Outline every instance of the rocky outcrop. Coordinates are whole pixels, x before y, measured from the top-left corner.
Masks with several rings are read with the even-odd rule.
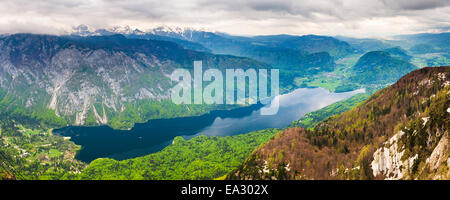
[[[402,137],[405,133],[401,131],[395,135],[384,145],[388,147],[382,147],[376,150],[373,156],[374,159],[371,163],[373,174],[374,176],[383,175],[388,179],[399,179],[403,177],[402,169],[406,166],[410,167],[406,162],[406,164],[402,161],[402,157],[405,151],[400,151],[397,142],[399,137]]]
[[[450,168],[449,149],[449,145],[450,145],[448,137],[448,134],[447,134],[443,136],[438,144],[434,149],[431,155],[426,159],[426,163],[429,164],[431,170],[437,170],[438,168],[442,163],[447,164],[447,168]]]

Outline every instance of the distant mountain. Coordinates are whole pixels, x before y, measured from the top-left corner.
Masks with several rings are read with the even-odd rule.
[[[212,109],[220,109],[220,106],[197,105],[187,106],[183,105],[177,106],[170,101],[170,89],[174,83],[169,79],[170,75],[175,68],[183,68],[192,69],[193,60],[202,60],[204,68],[213,68],[224,69],[231,66],[244,69],[251,68],[272,68],[268,65],[246,58],[213,54],[188,50],[172,42],[156,40],[129,39],[121,35],[79,37],[81,36],[61,36],[22,34],[16,34],[0,38],[0,114],[8,113],[9,116],[17,115],[16,119],[25,119],[25,115],[48,122],[54,126],[60,126],[68,124],[85,125],[107,124],[115,128],[130,128],[136,122],[142,122],[154,118],[164,118],[202,114]]]
[[[334,57],[342,57],[348,54],[355,53],[355,49],[345,42],[339,40],[332,37],[325,36],[309,35],[302,36],[282,35],[256,36],[252,37],[234,36],[224,34],[202,31],[198,31],[190,29],[177,29],[157,28],[149,31],[154,34],[181,39],[199,43],[208,48],[213,50],[214,53],[236,55],[240,56],[240,51],[244,50],[249,47],[262,46],[276,48],[282,48],[302,51],[310,53],[327,52]]]
[[[144,32],[139,30],[131,30],[129,27],[117,28],[115,33],[119,33],[129,38],[150,39],[168,41],[174,42],[187,49],[206,52],[211,52],[217,54],[223,54],[246,57],[254,59],[258,61],[267,63],[275,67],[287,70],[297,70],[296,74],[301,75],[307,75],[316,73],[322,71],[332,71],[335,66],[334,60],[330,54],[340,51],[339,48],[349,48],[348,45],[330,37],[316,36],[308,36],[296,38],[298,36],[265,36],[251,37],[233,36],[225,34],[187,28],[161,26]],[[72,33],[75,35],[110,35],[114,33],[114,30],[100,30],[90,31],[87,33],[76,30]],[[297,42],[300,46],[292,46],[291,42]]]
[[[171,37],[167,37],[159,35],[156,35],[150,32],[144,32],[138,29],[132,29],[128,26],[120,27],[114,27],[110,29],[106,29],[90,30],[89,26],[83,25],[78,25],[80,26],[74,27],[70,35],[75,36],[80,36],[84,37],[89,36],[108,36],[120,34],[126,36],[127,38],[138,39],[146,39],[157,40],[168,41],[173,42],[178,44],[186,49],[196,50],[197,51],[210,52],[212,51],[199,44],[182,39],[179,39]]]
[[[388,41],[379,39],[365,38],[359,39],[361,38],[355,38],[340,36],[336,36],[337,39],[341,40],[346,42],[359,51],[363,53],[364,52],[380,50],[393,47],[393,45]]]
[[[407,35],[400,35],[395,37],[396,39],[404,41],[404,43],[408,44],[411,51],[412,51],[419,54],[428,53],[433,53],[437,52],[446,53],[450,53],[450,44],[450,32],[445,32],[447,33],[427,33]]]
[[[131,28],[117,28],[118,32],[129,38],[151,39],[175,42],[184,48],[198,51],[237,56],[250,58],[260,62],[266,63],[275,68],[281,69],[280,74],[280,84],[283,89],[291,89],[297,87],[294,83],[294,78],[314,75],[321,72],[330,72],[334,70],[336,66],[334,57],[329,53],[337,53],[339,48],[348,49],[349,53],[352,51],[345,42],[341,42],[330,37],[318,36],[310,36],[300,37],[287,35],[281,36],[262,36],[252,37],[234,36],[222,33],[211,32],[189,28],[181,28],[175,27],[161,26],[159,27],[145,31],[136,30],[132,31]],[[113,30],[94,30],[89,32],[94,35],[98,34],[111,35]],[[295,41],[300,44],[304,42],[304,46],[288,46]],[[76,36],[81,31],[73,31]]]
[[[405,35],[397,35],[390,39],[355,38],[340,36],[336,36],[337,39],[344,41],[348,43],[353,47],[363,52],[373,51],[377,51],[385,49],[393,48],[398,46],[411,52],[415,54],[438,53],[450,53],[450,45],[446,45],[450,43],[450,32],[444,33],[425,33]]]
[[[124,27],[119,26],[113,27],[109,29],[100,29],[94,30],[88,26],[83,24],[80,25],[72,28],[70,35],[75,36],[107,36],[119,34],[125,35],[128,34],[135,34],[140,35],[138,34],[143,34],[144,32],[138,29],[134,29],[134,30],[128,26],[122,26]]]
[[[398,179],[450,179],[450,163],[448,162],[450,154],[449,141],[450,119],[450,67],[428,67],[416,70],[406,75],[394,84],[374,94],[361,104],[353,109],[329,118],[315,126],[314,130],[307,130],[300,128],[290,128],[278,134],[267,143],[259,148],[247,159],[245,163],[229,174],[227,179]]]
[[[317,73],[321,71],[333,71],[335,67],[334,59],[326,52],[312,53],[311,54],[303,51],[296,50],[284,48],[279,48],[260,46],[254,46],[242,50],[240,54],[242,56],[252,58],[256,60],[270,64],[273,66],[291,70],[303,70],[304,74],[313,74]]]
[[[391,48],[380,50],[388,53],[392,56],[391,57],[395,58],[408,62],[413,58],[412,56],[408,55],[407,51],[403,49],[400,47],[395,47]]]
[[[334,59],[356,52],[346,43],[330,37],[310,35],[304,36],[279,35],[269,36],[257,36],[253,37],[235,36],[221,33],[217,33],[187,29],[161,27],[148,31],[153,34],[196,42],[212,50],[213,53],[248,57],[286,70],[294,70],[296,74],[302,76],[314,74],[325,71],[333,71],[335,67]],[[286,82],[293,82],[293,77],[288,77]]]
[[[395,36],[395,38],[399,47],[400,45],[403,49],[407,49],[409,54],[413,56],[412,62],[416,65],[421,67],[426,66],[446,66],[450,64],[450,32],[444,33],[425,33],[419,34],[405,35]]]
[[[332,57],[340,58],[350,54],[356,53],[358,51],[352,47],[348,43],[339,40],[335,38],[327,36],[309,35],[300,36],[284,35],[276,35],[272,36],[259,36],[251,37],[252,42],[261,43],[269,46],[286,48],[304,51],[311,53],[324,52],[328,52]]]
[[[157,35],[155,35],[150,33],[147,33],[143,34],[132,34],[124,35],[128,38],[137,39],[143,39],[158,40],[174,42],[174,43],[178,44],[186,49],[194,50],[196,51],[207,52],[211,53],[212,51],[209,49],[198,43],[192,42],[185,40],[168,37]]]
[[[412,46],[409,50],[412,52],[416,54],[423,54],[436,53],[441,52],[441,48],[436,46],[434,46],[430,44],[424,43],[419,43],[421,44],[416,44]]]
[[[417,67],[403,60],[398,59],[394,57],[389,53],[385,51],[372,51],[364,54],[352,68],[354,74],[349,78],[351,81],[363,84],[382,84],[391,83],[396,81],[405,74],[417,68]],[[387,50],[393,52],[396,57],[399,55],[406,56],[397,49],[389,49]]]

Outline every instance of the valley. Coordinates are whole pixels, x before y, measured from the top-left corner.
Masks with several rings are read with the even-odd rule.
[[[132,158],[158,152],[171,143],[174,137],[181,136],[186,139],[202,135],[223,137],[236,135],[271,128],[283,128],[290,124],[291,121],[298,119],[308,112],[321,108],[326,105],[351,97],[351,96],[365,91],[361,90],[343,93],[330,93],[324,89],[318,88],[311,89],[304,88],[279,96],[280,106],[278,113],[274,115],[260,115],[261,108],[272,106],[258,104],[247,107],[235,109],[227,111],[213,111],[205,115],[193,117],[185,117],[166,119],[161,119],[151,120],[142,124],[136,124],[132,129],[127,131],[121,130],[115,130],[106,126],[96,127],[92,127],[72,126],[54,130],[53,132],[65,137],[69,137],[77,144],[84,147],[77,154],[78,159],[88,163],[97,158],[106,157],[120,160]]]
[[[448,126],[448,115],[445,111],[448,73],[449,65],[447,41],[448,34],[401,36],[396,40],[363,39],[309,35],[300,36],[280,35],[244,37],[190,29],[157,28],[145,32],[136,30],[125,32],[78,27],[72,34],[62,36],[27,34],[1,35],[0,40],[0,152],[4,161],[0,173],[3,179],[217,179],[448,179],[448,167],[443,163],[448,156]],[[206,69],[213,68],[224,70],[230,66],[235,68],[280,69],[280,99],[284,99],[277,115],[264,117],[257,114],[262,105],[177,105],[170,101],[170,89],[174,84],[168,76],[175,68],[182,68],[192,71],[194,60],[201,60]],[[420,92],[416,94],[410,87],[417,87]],[[384,163],[395,163],[391,169]],[[392,153],[396,158],[383,156]],[[405,170],[406,162],[413,163]],[[405,84],[407,78],[413,86]],[[430,124],[420,128],[421,123]]]

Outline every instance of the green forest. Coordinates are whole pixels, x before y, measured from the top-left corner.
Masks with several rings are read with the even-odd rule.
[[[301,118],[298,120],[291,123],[290,127],[298,126],[304,128],[311,129],[313,128],[320,122],[331,116],[336,115],[351,109],[352,108],[356,106],[368,98],[371,95],[368,93],[363,93],[361,94],[357,94],[352,97],[335,103],[318,110],[306,114]]]
[[[210,137],[204,135],[195,137],[189,140],[185,140],[181,137],[176,137],[171,145],[156,153],[141,157],[119,161],[107,158],[102,158],[92,161],[87,168],[83,170],[81,174],[76,177],[76,179],[101,180],[119,179],[136,180],[185,180],[212,179],[221,177],[225,175],[242,163],[249,154],[257,147],[266,142],[280,130],[276,129],[268,129],[240,135],[223,137],[214,136]]]

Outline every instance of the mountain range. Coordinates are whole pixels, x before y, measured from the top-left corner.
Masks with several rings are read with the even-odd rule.
[[[136,122],[143,122],[150,119],[203,114],[209,110],[223,108],[223,106],[177,106],[168,101],[170,88],[173,84],[168,77],[176,67],[192,69],[192,61],[202,60],[205,67],[223,69],[230,66],[237,68],[281,68],[281,90],[286,91],[295,87],[292,81],[295,77],[316,74],[323,71],[333,71],[335,67],[334,58],[330,55],[335,47],[349,49],[345,42],[340,42],[330,37],[308,36],[304,38],[280,37],[287,41],[274,45],[256,45],[255,42],[274,43],[270,37],[255,38],[252,42],[208,32],[185,30],[175,37],[173,32],[163,32],[163,29],[156,29],[148,33],[117,29],[112,31],[127,33],[123,36],[111,31],[101,30],[90,32],[84,27],[79,27],[78,31],[66,36],[22,34],[6,35],[0,38],[0,54],[1,70],[0,82],[2,111],[6,113],[14,113],[20,118],[27,116],[46,121],[50,126],[107,124],[115,128],[124,129],[130,128]],[[284,46],[294,39],[306,46],[315,46],[309,52]],[[233,55],[223,55],[219,53],[228,53]],[[37,112],[47,113],[39,116]],[[329,50],[330,53],[320,50]]]
[[[222,69],[229,66],[245,69],[249,67],[260,68],[279,68],[282,93],[300,86],[315,86],[316,84],[296,84],[296,79],[315,76],[324,72],[337,73],[337,63],[351,55],[364,55],[337,80],[341,84],[330,87],[343,91],[360,87],[373,87],[368,85],[384,85],[394,82],[403,75],[417,68],[410,63],[421,62],[446,64],[449,60],[445,57],[447,50],[443,47],[444,56],[423,59],[414,54],[414,47],[409,52],[400,47],[393,47],[397,40],[380,41],[375,39],[370,40],[389,44],[376,51],[364,51],[371,48],[362,48],[357,45],[351,46],[366,39],[309,35],[302,36],[278,35],[244,37],[187,28],[172,28],[164,26],[145,31],[123,27],[117,27],[110,29],[91,30],[86,25],[79,25],[70,35],[62,36],[24,34],[3,35],[0,39],[2,73],[0,77],[1,104],[5,112],[38,117],[32,112],[38,110],[47,114],[40,119],[60,126],[65,124],[86,125],[107,124],[115,128],[128,129],[136,122],[143,122],[150,119],[202,114],[216,108],[176,106],[167,101],[169,96],[168,89],[172,86],[168,76],[177,67],[191,69],[193,60],[202,60],[206,67]],[[448,40],[448,34],[425,34],[410,36],[399,36],[400,40],[412,38],[407,44],[417,44],[419,40],[430,41],[430,45],[435,45]]]
[[[144,31],[127,27],[93,30],[83,24],[67,35],[5,34],[0,36],[0,154],[10,168],[19,169],[24,173],[0,169],[0,178],[85,179],[342,179],[449,179],[448,131],[449,127],[450,54],[448,33],[404,35],[386,39],[351,38],[342,36],[288,35],[239,36],[216,32],[186,28],[159,27]],[[223,71],[229,68],[280,69],[280,94],[304,87],[321,87],[333,92],[345,92],[364,88],[366,92],[307,114],[287,128],[264,130],[228,137],[214,137],[200,136],[187,140],[177,136],[163,151],[145,156],[119,161],[107,158],[100,158],[88,164],[74,158],[80,147],[68,138],[53,134],[52,130],[66,126],[91,126],[106,125],[116,129],[131,129],[134,124],[150,120],[202,115],[214,110],[226,110],[238,107],[234,105],[176,105],[170,99],[170,90],[175,84],[169,76],[177,67],[193,71],[193,61],[202,61],[204,69],[215,68]]]
[[[136,122],[143,121],[153,118],[194,115],[206,112],[208,108],[204,106],[200,108],[183,106],[177,106],[170,101],[170,88],[174,85],[170,80],[170,75],[175,68],[181,68],[192,69],[193,60],[202,60],[205,68],[213,68],[224,69],[230,66],[245,69],[249,67],[271,69],[269,65],[246,58],[226,55],[217,55],[185,49],[175,43],[156,40],[128,39],[121,35],[81,37],[20,34],[16,34],[0,38],[0,72],[1,104],[4,112],[23,114],[32,113],[33,111],[52,112],[57,115],[49,118],[62,118],[57,125],[73,124],[80,125],[107,124],[116,128],[129,128]]]

